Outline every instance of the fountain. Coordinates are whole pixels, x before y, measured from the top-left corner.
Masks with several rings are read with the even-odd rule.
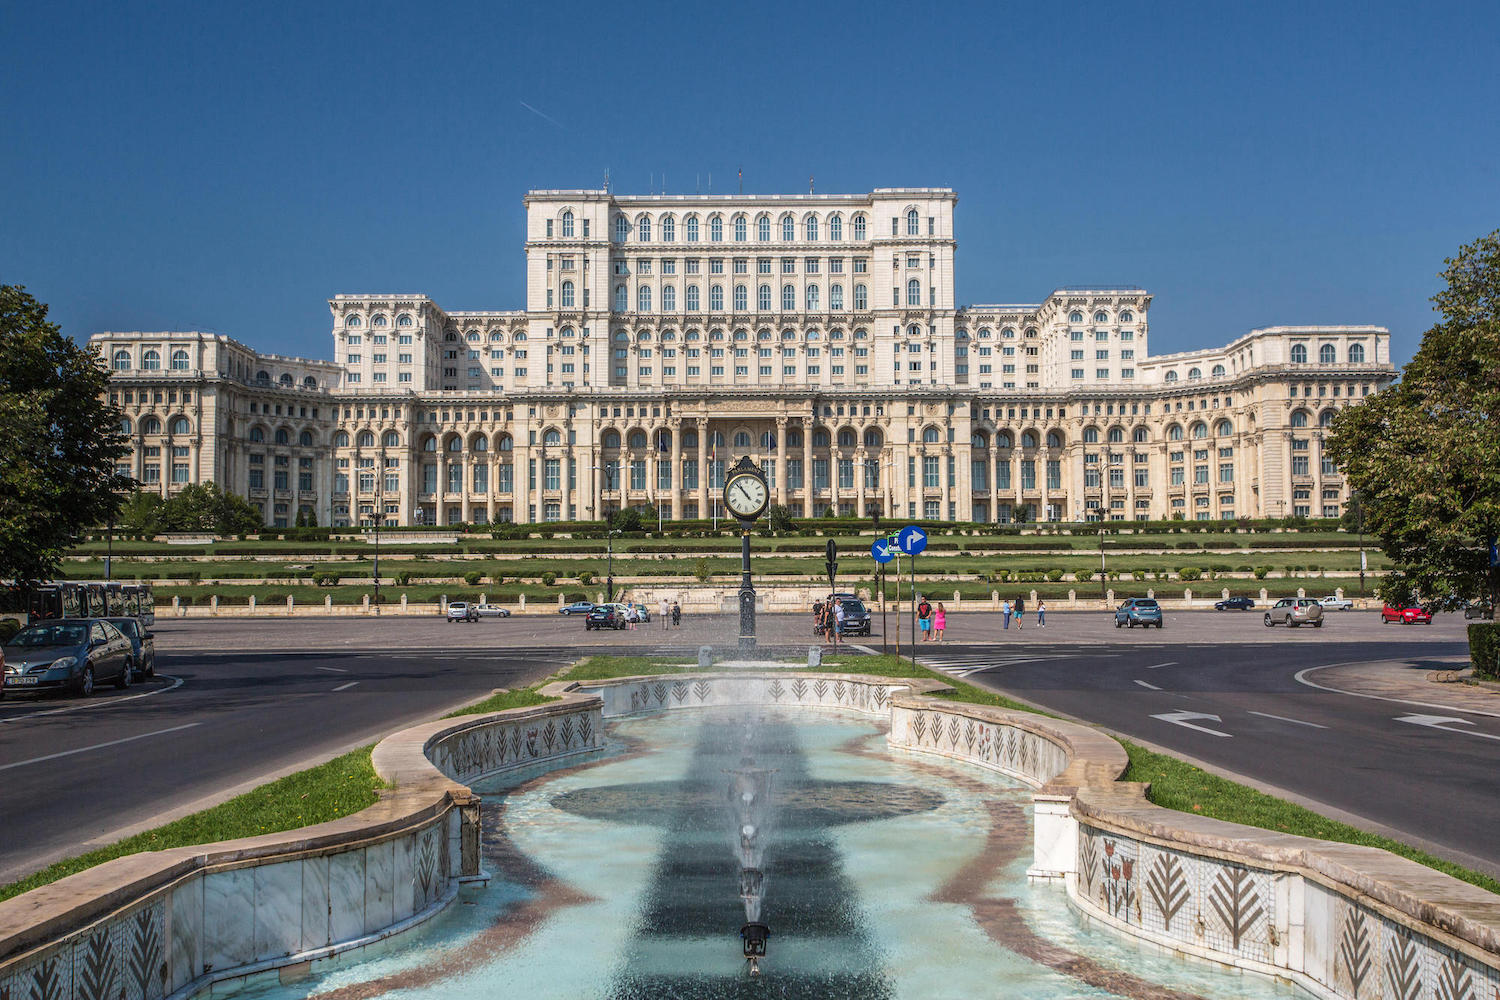
[[[772,835],[773,805],[771,783],[775,770],[758,767],[749,752],[755,741],[754,723],[746,721],[743,731],[744,754],[739,767],[729,773],[728,799],[733,845],[741,867],[739,882],[745,920],[740,932],[749,976],[760,976],[759,959],[766,957],[769,928],[761,919],[765,888],[765,854]]]

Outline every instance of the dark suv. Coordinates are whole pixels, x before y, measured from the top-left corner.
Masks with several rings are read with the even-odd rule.
[[[603,628],[622,629],[627,627],[627,623],[624,613],[619,607],[607,604],[597,606],[587,613],[585,620],[586,631]]]
[[[871,636],[871,614],[861,600],[855,597],[840,597],[844,615],[840,635]]]

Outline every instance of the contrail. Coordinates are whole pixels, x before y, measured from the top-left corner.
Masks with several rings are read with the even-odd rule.
[[[561,129],[566,130],[565,126],[549,115],[532,106],[526,102],[518,99],[518,103],[527,110],[540,117]]]

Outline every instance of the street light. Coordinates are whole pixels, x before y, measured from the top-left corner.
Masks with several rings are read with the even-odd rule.
[[[606,603],[613,603],[612,542],[614,531],[612,524],[612,518],[608,503],[608,495],[613,487],[613,467],[607,462],[600,466],[593,467],[594,471],[603,473],[605,478],[605,494],[602,505],[605,517],[607,541],[607,574]]]
[[[374,528],[374,542],[373,575],[375,606],[375,615],[380,616],[380,600],[379,537],[380,527],[385,517],[382,494],[377,493],[373,510],[371,517]]]

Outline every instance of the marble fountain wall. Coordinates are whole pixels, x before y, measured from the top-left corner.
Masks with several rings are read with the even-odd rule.
[[[1292,980],[1318,996],[1365,1000],[1495,1000],[1500,997],[1500,897],[1382,851],[1288,836],[1162,809],[1145,800],[1145,785],[1118,781],[1128,761],[1121,745],[1094,729],[1037,715],[936,699],[941,682],[844,675],[740,670],[556,683],[543,690],[560,700],[537,707],[425,724],[395,734],[375,748],[375,770],[393,786],[374,807],[339,821],[283,834],[123,858],[0,904],[0,1000],[182,1000],[220,983],[287,969],[380,942],[428,918],[454,898],[459,882],[478,873],[479,802],[465,784],[508,769],[558,767],[601,751],[604,719],[722,705],[762,705],[847,711],[889,719],[891,747],[954,758],[1022,780],[1034,789],[1034,878],[1062,881],[1072,906],[1090,919],[1172,950]]]

